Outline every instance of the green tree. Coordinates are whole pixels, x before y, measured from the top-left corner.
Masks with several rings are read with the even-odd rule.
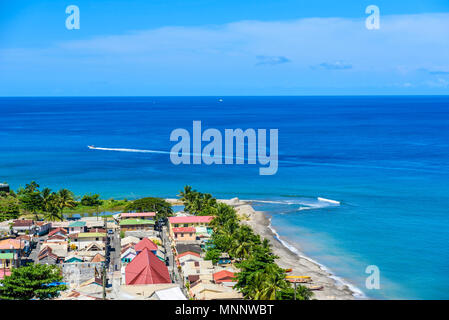
[[[173,211],[171,206],[168,202],[161,198],[149,197],[145,197],[147,198],[142,198],[134,201],[130,203],[126,206],[125,211],[132,212],[130,211],[151,212],[156,212],[156,219],[165,219],[168,217],[173,215]]]
[[[0,195],[0,221],[3,221],[11,219],[16,219],[20,216],[20,211],[19,200],[15,197],[7,193],[3,193],[5,194]]]
[[[42,300],[47,299],[51,299],[59,296],[59,292],[67,289],[66,285],[60,285],[48,286],[51,284],[57,282],[61,282],[63,278],[61,274],[61,269],[55,266],[36,264],[31,264],[26,266],[17,268],[13,268],[10,276],[6,276],[3,280],[0,280],[0,299],[7,300],[29,300],[35,298]]]
[[[43,202],[41,194],[39,190],[40,185],[33,181],[24,187],[26,188],[21,188],[18,192],[20,204],[23,209],[35,215],[38,220],[38,211],[42,210]]]
[[[59,212],[62,219],[63,214],[63,210],[66,208],[72,208],[76,206],[76,203],[74,199],[74,193],[67,189],[62,189],[57,192],[57,196],[55,199],[56,206],[59,208]]]
[[[215,264],[217,263],[221,254],[221,250],[213,248],[212,248],[207,251],[205,256],[205,260],[212,260],[212,263]]]
[[[42,203],[42,209],[44,212],[48,212],[51,211],[51,207],[53,206],[54,198],[54,194],[50,188],[44,188],[41,193]]]
[[[87,194],[83,196],[80,202],[82,206],[98,207],[102,205],[103,203],[104,202],[100,199],[100,195],[98,194]],[[112,198],[112,202],[114,201]]]

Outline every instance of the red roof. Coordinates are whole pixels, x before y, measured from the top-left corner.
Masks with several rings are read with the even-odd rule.
[[[51,230],[48,235],[49,237],[59,232],[60,232],[66,235],[67,233],[67,232],[64,228],[58,227],[58,228]]]
[[[215,217],[211,216],[179,216],[177,217],[170,217],[168,218],[170,223],[208,223]]]
[[[24,219],[22,220],[14,220],[13,226],[16,227],[28,227],[33,225],[34,223],[34,221],[29,219],[28,220]]]
[[[197,230],[193,227],[181,227],[177,228],[173,228],[173,232],[176,233],[195,233],[196,231]]]
[[[193,255],[199,257],[200,257],[200,254],[195,252],[189,251],[185,251],[187,252],[184,252],[178,255],[177,257],[178,259],[184,256],[189,255]]]
[[[122,213],[120,214],[121,218],[129,218],[146,217],[153,217],[157,214],[154,212],[143,212],[141,213]]]
[[[213,274],[213,276],[215,283],[230,282],[236,281],[235,280],[235,274],[232,272],[225,270],[223,270]]]
[[[167,283],[171,283],[171,281],[168,269],[165,264],[159,258],[146,248],[145,248],[126,266],[125,271],[126,285],[152,284]]]
[[[48,236],[47,241],[50,240],[60,240],[65,241],[66,239],[66,237],[59,235],[53,235],[49,237]]]
[[[148,238],[143,238],[140,242],[135,245],[134,248],[136,251],[137,252],[143,251],[144,248],[146,248],[151,251],[153,251],[158,250],[158,246]]]

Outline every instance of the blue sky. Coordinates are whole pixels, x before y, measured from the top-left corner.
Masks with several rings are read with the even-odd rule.
[[[340,1],[320,0],[309,1],[295,0],[155,0],[123,1],[0,0],[0,96],[167,95],[292,95],[427,94],[449,94],[449,2],[437,0]],[[369,5],[377,5],[380,9],[381,29],[368,31],[365,26],[365,8]],[[65,8],[72,4],[80,8],[81,30],[67,30]]]

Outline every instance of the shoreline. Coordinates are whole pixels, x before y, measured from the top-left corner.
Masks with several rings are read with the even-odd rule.
[[[291,275],[298,275],[309,276],[313,279],[311,285],[316,286],[323,286],[323,290],[314,290],[314,299],[321,300],[343,300],[368,299],[362,291],[348,283],[343,279],[333,274],[324,266],[303,254],[300,250],[281,238],[271,224],[271,218],[264,212],[254,210],[249,201],[239,201],[237,204],[235,200],[222,201],[224,202],[230,202],[234,201],[233,207],[236,209],[238,214],[243,218],[241,222],[250,226],[256,234],[260,235],[262,239],[265,238],[269,240],[272,247],[273,253],[279,257],[275,262],[281,267],[287,269],[292,269]]]

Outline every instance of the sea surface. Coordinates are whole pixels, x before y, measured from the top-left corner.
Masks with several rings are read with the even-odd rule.
[[[174,197],[186,184],[220,198],[235,197],[265,201],[256,203],[256,209],[267,211],[272,217],[272,226],[284,240],[364,292],[368,297],[380,299],[449,299],[449,97],[154,97],[112,98],[0,98],[0,182],[6,181],[15,189],[32,180],[55,189],[66,187],[78,194],[99,193],[104,198],[134,198],[146,196]],[[275,176],[259,176],[259,165],[172,165],[168,154],[88,150],[87,145],[109,148],[139,149],[169,152],[174,143],[168,140],[173,129],[182,128],[192,131],[193,120],[200,120],[204,129],[279,129],[279,170]],[[365,285],[367,266],[376,265],[380,271],[380,289],[368,289]],[[318,197],[334,200],[340,203],[317,200]]]

